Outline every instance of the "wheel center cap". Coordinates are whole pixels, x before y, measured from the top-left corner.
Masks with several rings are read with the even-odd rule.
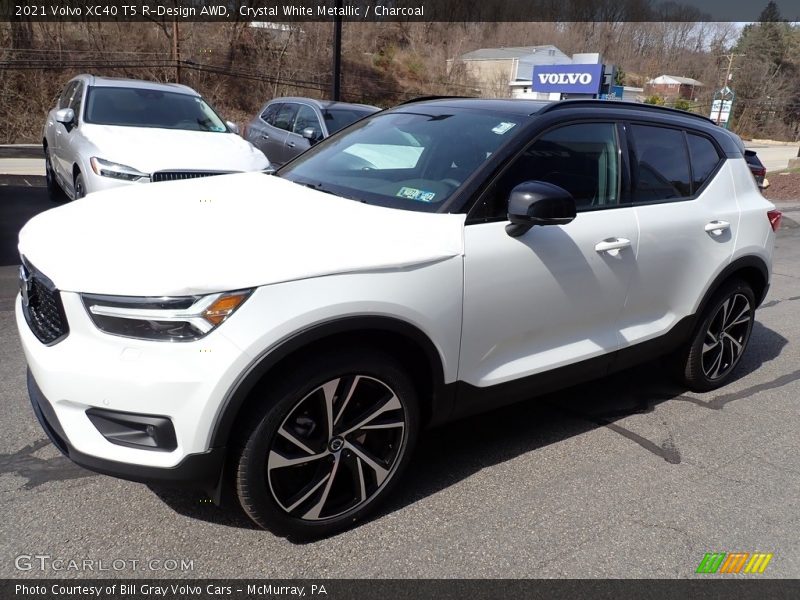
[[[340,437],[335,437],[329,441],[329,450],[332,452],[338,452],[343,448],[344,444],[344,440]]]

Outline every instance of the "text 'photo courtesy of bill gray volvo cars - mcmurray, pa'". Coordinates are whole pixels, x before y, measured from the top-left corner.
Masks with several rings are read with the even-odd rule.
[[[580,382],[659,356],[686,388],[705,392],[728,383],[749,342],[755,311],[767,293],[779,211],[759,193],[737,137],[702,117],[659,107],[585,100],[546,103],[526,100],[428,99],[376,113],[317,144],[273,174],[248,173],[146,186],[126,186],[94,194],[34,217],[20,232],[21,273],[16,317],[29,369],[28,384],[34,410],[53,443],[75,462],[90,469],[129,479],[199,487],[218,501],[232,491],[255,523],[292,539],[323,537],[362,520],[393,492],[422,428]]]

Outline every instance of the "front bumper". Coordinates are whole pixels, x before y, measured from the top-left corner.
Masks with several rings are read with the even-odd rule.
[[[64,455],[80,466],[99,473],[133,481],[148,483],[159,483],[214,491],[221,477],[225,459],[225,448],[213,448],[206,452],[187,455],[176,466],[165,468],[146,466],[120,462],[96,457],[78,451],[70,443],[50,403],[39,388],[30,370],[27,371],[27,386],[34,413],[51,441]]]

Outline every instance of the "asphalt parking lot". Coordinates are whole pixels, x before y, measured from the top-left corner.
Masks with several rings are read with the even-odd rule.
[[[58,576],[323,578],[432,577],[691,577],[706,552],[766,552],[775,554],[765,574],[735,576],[800,578],[800,451],[800,226],[800,203],[784,206],[785,218],[778,239],[771,292],[758,314],[749,349],[738,369],[738,379],[725,388],[709,394],[694,394],[677,387],[653,364],[425,433],[398,493],[374,519],[350,531],[320,542],[298,545],[256,529],[237,511],[219,509],[197,495],[157,490],[84,471],[57,453],[34,418],[25,391],[25,367],[14,323],[13,306],[16,290],[15,233],[27,217],[50,206],[38,179],[27,184],[7,177],[0,187],[0,300],[0,508],[3,515],[0,539],[0,577]],[[99,573],[15,568],[18,556],[38,554],[61,560],[122,560],[126,568]],[[192,561],[190,571],[142,570],[150,559]]]

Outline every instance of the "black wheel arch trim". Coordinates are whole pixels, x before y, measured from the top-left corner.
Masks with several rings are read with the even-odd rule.
[[[427,425],[443,422],[449,417],[453,404],[453,388],[445,385],[442,358],[438,350],[429,337],[416,326],[398,318],[379,316],[351,316],[320,323],[290,335],[262,352],[239,376],[226,394],[215,420],[209,444],[210,448],[227,446],[237,418],[250,393],[264,376],[283,359],[315,343],[340,334],[377,333],[383,332],[401,335],[423,349],[432,376],[433,392],[430,402],[430,416]]]
[[[746,269],[751,269],[755,268],[763,278],[764,284],[763,290],[753,290],[756,297],[756,308],[762,303],[768,292],[770,284],[769,270],[766,263],[761,257],[754,255],[748,255],[736,259],[724,268],[714,279],[707,289],[695,312],[698,316],[702,315],[708,303],[720,287],[737,272]]]

